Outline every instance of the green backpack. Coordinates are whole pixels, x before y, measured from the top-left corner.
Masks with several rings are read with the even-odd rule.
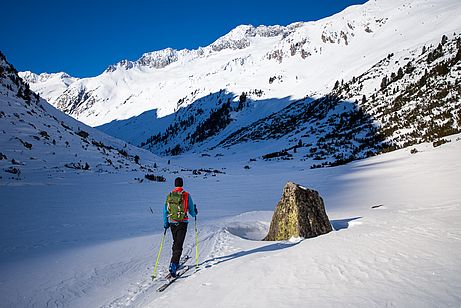
[[[167,198],[167,206],[168,216],[171,220],[176,221],[183,221],[186,216],[186,213],[184,208],[183,197],[183,193],[181,192],[170,192]]]

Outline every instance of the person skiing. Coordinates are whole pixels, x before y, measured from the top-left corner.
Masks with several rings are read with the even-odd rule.
[[[164,207],[163,216],[165,229],[171,228],[172,238],[173,236],[172,255],[169,268],[169,271],[172,277],[176,277],[176,272],[178,269],[183,247],[183,245],[187,231],[188,221],[188,213],[194,218],[198,213],[196,206],[193,202],[190,194],[183,189],[183,179],[179,177],[175,179],[175,187],[168,195]]]

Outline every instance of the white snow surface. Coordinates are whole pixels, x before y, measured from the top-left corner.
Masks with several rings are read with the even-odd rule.
[[[0,160],[0,307],[238,307],[461,307],[461,134],[445,137],[449,142],[435,148],[430,144],[422,144],[333,168],[310,169],[311,162],[300,160],[281,161],[247,160],[257,154],[280,150],[280,144],[269,140],[205,152],[208,156],[190,153],[170,158],[171,162],[101,133],[61,113],[43,101],[31,107],[6,87],[1,88],[0,153],[9,158]],[[78,79],[64,73],[36,75],[30,72],[20,73],[30,86],[57,107],[91,126],[138,116],[129,120],[112,123],[118,137],[141,142],[151,130],[170,125],[175,115],[165,116],[222,89],[236,100],[241,91],[263,90],[257,107],[239,115],[239,125],[247,125],[284,107],[291,101],[304,97],[315,98],[329,92],[336,80],[347,80],[366,71],[390,52],[403,59],[425,45],[438,44],[442,35],[461,31],[461,6],[458,0],[373,0],[319,21],[281,26],[239,26],[207,47],[179,51],[169,48],[144,54],[136,61],[125,60],[111,66],[98,77]],[[162,236],[162,210],[165,197],[177,175],[185,178],[185,186],[198,206],[199,270],[189,272],[161,294],[155,291],[164,281],[171,253],[171,236],[169,232],[160,258],[159,277],[153,282],[150,277]],[[335,231],[313,239],[292,238],[281,242],[262,242],[284,185],[289,181],[320,192]],[[183,253],[191,255],[190,266],[195,262],[194,225],[191,221]],[[166,183],[140,181],[147,172],[166,177]],[[85,171],[69,169],[65,163],[89,162],[91,168]],[[90,133],[88,142],[76,134],[80,129]],[[214,108],[207,99],[202,99],[203,108]],[[8,172],[12,167],[22,169],[18,176]],[[141,157],[144,168],[134,162],[135,154]],[[214,172],[193,173],[196,169],[218,170]],[[122,158],[121,149],[129,151],[127,159]],[[131,129],[130,122],[134,123],[138,130]],[[101,142],[113,148],[97,146]]]
[[[256,161],[248,171],[233,159],[204,158],[201,162],[194,155],[172,163],[191,168],[200,163],[212,169],[218,162],[227,173],[209,176],[178,173],[169,175],[167,183],[133,183],[132,176],[126,173],[99,175],[94,173],[64,174],[59,178],[48,179],[45,186],[40,177],[30,178],[28,185],[18,185],[18,180],[2,181],[0,187],[1,212],[0,293],[4,307],[209,307],[459,307],[461,303],[461,190],[461,134],[448,137],[450,142],[435,148],[430,144],[416,145],[417,153],[412,155],[409,148],[333,168],[309,169],[301,162],[286,161],[274,162]],[[161,294],[155,291],[161,284],[170,258],[171,236],[169,232],[160,259],[160,277],[152,282],[150,277],[162,235],[161,209],[173,178],[178,175],[184,175],[185,187],[198,205],[199,271],[190,271]],[[303,186],[319,191],[325,202],[327,212],[335,231],[315,238],[275,242],[259,241],[267,232],[273,210],[287,181],[293,181]],[[184,247],[184,254],[191,254],[190,266],[195,263],[194,230],[192,220]]]

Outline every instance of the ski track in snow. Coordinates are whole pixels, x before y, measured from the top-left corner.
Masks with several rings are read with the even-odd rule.
[[[99,228],[82,225],[81,241],[75,241],[76,246],[58,245],[55,250],[25,249],[31,254],[15,261],[8,257],[0,266],[0,288],[5,307],[181,307],[187,304],[196,307],[284,307],[305,304],[315,307],[403,307],[458,307],[460,303],[461,233],[461,196],[458,188],[461,184],[460,135],[450,137],[451,142],[435,149],[430,145],[419,145],[417,155],[409,155],[409,148],[338,167],[318,170],[304,170],[292,162],[266,163],[254,167],[251,174],[234,166],[234,161],[225,162],[227,174],[211,179],[192,177],[185,178],[199,207],[199,271],[189,273],[161,293],[155,292],[162,279],[150,280],[162,233],[144,235],[134,232],[137,227],[122,219],[115,230],[127,228],[126,232],[136,237],[122,236],[118,230],[113,241],[93,242],[91,234]],[[319,191],[324,198],[330,220],[336,231],[316,238],[299,241],[273,242],[259,241],[266,234],[272,211],[247,211],[253,209],[274,209],[286,180],[292,180]],[[139,200],[129,195],[154,189],[154,193],[163,195],[169,188],[163,185],[134,186],[115,177],[105,179],[119,183],[115,187],[123,191],[129,204],[139,204]],[[171,253],[171,235],[168,231],[159,266],[159,277],[165,276]],[[195,233],[191,220],[184,251],[192,257],[187,264],[195,265]],[[46,207],[47,193],[68,200],[65,194],[55,194],[56,186],[43,186],[43,195],[33,200]],[[66,227],[62,226],[41,240],[46,248]],[[44,211],[42,216],[36,216],[37,223],[45,223],[48,211]],[[31,186],[16,186],[15,191],[25,194]],[[4,242],[2,253],[8,255],[8,242]],[[221,192],[219,196],[209,194],[209,190]],[[11,186],[2,186],[0,193],[4,193]],[[110,218],[99,217],[101,225]],[[98,187],[98,181],[89,181],[90,185]],[[161,225],[160,219],[154,218],[152,223]],[[181,298],[172,299],[173,294],[182,294]],[[105,182],[103,188],[108,189],[112,185]],[[152,215],[143,209],[143,215]],[[157,209],[154,214],[162,216]]]
[[[441,231],[437,220],[438,216],[455,215],[459,218],[459,205],[454,204],[443,208],[449,213],[437,214],[440,209],[413,209],[411,216],[404,215],[399,219],[395,219],[401,211],[397,209],[383,213],[370,213],[362,219],[362,224],[351,224],[347,231],[338,231],[318,239],[305,240],[297,245],[289,245],[273,254],[271,249],[263,249],[271,243],[253,243],[255,252],[235,258],[232,264],[232,258],[224,258],[230,263],[213,261],[217,256],[232,255],[242,240],[224,232],[217,235],[219,245],[211,256],[212,260],[201,275],[192,276],[189,284],[171,286],[178,289],[170,292],[190,294],[189,288],[193,289],[210,287],[225,290],[232,294],[220,301],[218,307],[234,307],[239,305],[238,294],[242,294],[244,288],[270,281],[269,289],[257,288],[263,293],[253,300],[256,307],[295,305],[304,301],[314,306],[335,306],[345,302],[334,298],[348,298],[352,292],[352,301],[345,301],[352,306],[406,306],[417,307],[431,306],[444,296],[455,300],[444,302],[449,306],[455,304],[460,299],[455,290],[449,291],[443,288],[453,276],[450,272],[460,264],[452,254],[441,256],[440,252],[448,247],[459,246],[459,241],[449,238],[445,240],[447,231]],[[165,295],[151,302],[151,307],[157,307],[167,303],[171,298]],[[212,290],[201,295],[201,300],[192,300],[197,304],[209,297],[213,298]],[[213,270],[214,265],[220,265],[219,274],[206,273],[206,270]],[[394,295],[394,300],[382,294],[384,289]],[[171,304],[174,308],[188,302],[187,300]],[[222,278],[234,272],[233,280]],[[244,284],[242,288],[237,287],[236,282]],[[407,243],[413,243],[410,248]]]
[[[107,308],[120,307],[125,307],[131,305],[154,293],[155,294],[157,288],[162,285],[165,281],[164,277],[168,274],[168,270],[166,264],[168,264],[168,258],[171,253],[171,248],[167,246],[163,248],[168,252],[164,252],[162,262],[164,265],[158,268],[158,276],[153,282],[150,276],[153,270],[153,266],[148,266],[144,269],[142,277],[140,281],[132,282],[129,288],[124,291],[125,293],[107,305],[102,306]],[[195,267],[195,246],[192,244],[185,244],[182,256],[189,255],[190,257],[186,264]],[[200,249],[199,254],[204,254],[211,245],[205,245],[214,237],[212,233],[206,233],[204,237],[203,236],[199,238],[199,245],[205,247]],[[191,243],[195,241],[189,231],[187,237],[187,241]],[[130,268],[130,271],[138,272],[139,268]],[[185,277],[189,276],[189,274],[184,276]]]
[[[188,255],[191,257],[186,264],[193,267],[194,269],[187,273],[180,279],[175,284],[203,270],[205,270],[229,259],[227,256],[231,255],[236,252],[240,251],[240,249],[231,245],[232,235],[222,226],[217,225],[201,229],[201,234],[199,238],[199,254],[204,261],[200,262],[197,270],[195,270],[195,252],[194,240],[191,230],[188,231],[187,240],[188,244],[184,247],[183,256]],[[167,267],[163,266],[159,271],[158,278],[153,281],[149,278],[152,271],[152,267],[148,267],[144,275],[146,278],[132,284],[125,294],[116,299],[108,305],[102,307],[125,307],[130,305],[134,305],[141,302],[143,306],[146,302],[146,298],[150,300],[154,295],[161,296],[161,293],[156,293],[156,289],[166,281],[162,278],[168,273]],[[168,252],[162,255],[170,256],[170,247],[166,247]],[[168,258],[164,257],[163,263],[168,264]],[[138,271],[138,268],[130,268],[130,270]]]

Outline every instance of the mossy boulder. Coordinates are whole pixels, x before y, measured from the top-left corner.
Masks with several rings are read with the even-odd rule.
[[[289,181],[284,187],[283,194],[275,209],[268,235],[262,240],[270,241],[287,240],[293,237],[312,238],[333,231],[330,222],[326,213],[323,200],[317,191],[308,189]]]

